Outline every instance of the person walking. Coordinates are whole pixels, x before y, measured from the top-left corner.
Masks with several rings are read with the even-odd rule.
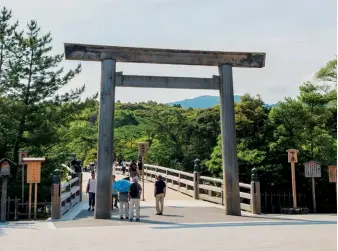
[[[166,193],[166,184],[163,180],[161,175],[157,175],[156,180],[157,178],[157,180],[154,185],[154,195],[156,203],[156,215],[161,215],[163,214],[164,204],[164,200]]]
[[[92,172],[91,175],[91,179],[88,180],[87,189],[86,188],[86,193],[89,193],[89,206],[88,211],[93,210],[94,210],[95,205],[95,201],[96,185],[95,172]]]
[[[141,180],[143,177],[143,167],[142,158],[143,157],[139,156],[138,163],[137,163],[139,175],[141,176],[139,176]]]
[[[128,215],[129,213],[128,193],[129,192],[119,192],[119,203],[120,205],[119,210],[120,218],[121,220],[125,219],[129,219]]]
[[[138,169],[137,171],[137,166],[135,162],[132,162],[132,163],[129,168],[129,170],[130,178],[133,179],[133,177],[138,176],[139,176]]]
[[[122,168],[122,172],[124,176],[125,175],[126,169],[126,163],[124,159],[123,159],[121,163]]]
[[[129,220],[132,221],[133,219],[133,214],[134,208],[135,206],[136,216],[136,221],[140,221],[140,199],[142,188],[140,184],[138,182],[138,177],[136,176],[133,177],[133,182],[130,186],[128,197],[130,202],[129,205]]]
[[[115,175],[112,175],[112,210],[115,208],[113,207],[118,208],[118,204],[117,206],[118,200],[118,194],[115,188],[114,189],[114,185],[116,177]]]

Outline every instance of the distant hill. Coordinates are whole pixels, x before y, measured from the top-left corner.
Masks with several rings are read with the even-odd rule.
[[[205,96],[201,96],[194,98],[190,99],[186,99],[179,101],[171,102],[167,104],[172,106],[180,104],[183,108],[202,108],[200,109],[206,108],[210,108],[218,104],[219,104],[219,96],[213,96],[203,95]],[[240,102],[241,98],[239,95],[235,95],[234,97],[234,101],[236,102]],[[266,105],[270,107],[275,106],[277,105],[275,104],[271,104],[273,105]]]

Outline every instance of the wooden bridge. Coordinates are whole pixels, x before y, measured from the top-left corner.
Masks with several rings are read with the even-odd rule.
[[[151,204],[155,200],[154,195],[154,183],[157,175],[160,174],[166,182],[168,188],[166,196],[166,204],[172,205],[176,204],[185,205],[196,205],[197,201],[201,202],[199,205],[215,206],[222,209],[224,206],[223,182],[224,180],[205,176],[201,176],[198,172],[191,173],[149,164],[144,164],[144,181],[139,181],[143,186],[146,205]],[[61,216],[66,215],[73,211],[72,208],[76,206],[81,201],[83,202],[80,208],[84,210],[87,206],[88,196],[81,191],[86,191],[87,182],[90,177],[90,173],[83,172],[82,175],[82,182],[76,177],[69,181],[61,184],[60,209]],[[252,181],[251,184],[240,183],[241,210],[247,212],[256,214],[260,214],[260,190],[258,181]],[[117,180],[125,178],[122,174],[121,167],[116,167],[115,170]],[[128,166],[126,172],[128,175]]]

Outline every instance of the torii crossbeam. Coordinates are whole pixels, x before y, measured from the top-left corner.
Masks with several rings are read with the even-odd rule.
[[[236,134],[235,125],[233,80],[232,73],[232,67],[261,68],[265,66],[265,53],[236,52],[181,50],[148,48],[125,47],[94,45],[77,44],[65,43],[65,58],[71,60],[94,61],[101,61],[101,81],[98,157],[97,179],[95,219],[111,218],[111,185],[112,163],[112,147],[114,122],[112,114],[114,114],[115,92],[115,86],[162,88],[205,89],[216,89],[220,90],[222,146],[225,211],[226,215],[241,215],[239,185],[239,178],[237,158]],[[120,73],[116,73],[116,62],[187,65],[218,66],[220,75],[212,78],[191,78],[169,77],[135,76],[124,76]]]

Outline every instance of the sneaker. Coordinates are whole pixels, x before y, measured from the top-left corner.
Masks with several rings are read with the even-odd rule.
[[[89,207],[88,210],[89,212],[91,209],[91,207]]]
[[[133,218],[130,218],[129,221],[133,221]]]
[[[156,215],[160,215],[160,213],[156,213]]]
[[[121,216],[120,219],[123,220],[125,218]]]
[[[157,214],[159,215],[163,215],[162,211],[161,213]]]
[[[94,207],[90,210],[94,211]]]
[[[138,218],[136,218],[136,222],[140,222],[140,219]]]
[[[128,217],[124,218],[128,220],[130,218]]]

